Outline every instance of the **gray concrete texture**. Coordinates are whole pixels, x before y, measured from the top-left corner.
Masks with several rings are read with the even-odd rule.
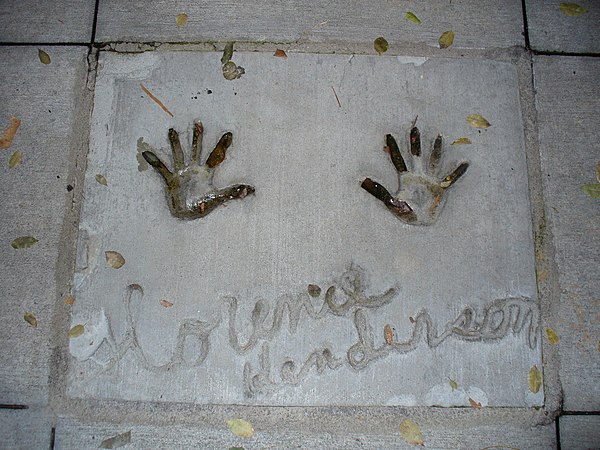
[[[596,449],[600,448],[600,416],[594,415],[569,415],[561,417],[559,422],[561,443],[561,449],[570,450],[583,450]]]
[[[0,410],[0,448],[5,449],[46,449],[51,448],[52,434],[52,419],[50,414],[42,410]]]
[[[559,337],[560,373],[566,411],[600,410],[600,363],[599,359],[600,311],[600,225],[597,220],[600,215],[600,202],[584,194],[581,185],[596,182],[596,166],[600,161],[598,147],[597,112],[600,107],[600,64],[595,58],[536,57],[534,63],[540,146],[546,204],[547,223],[554,237],[555,256],[559,271],[560,307],[554,322],[546,324],[557,332]]]

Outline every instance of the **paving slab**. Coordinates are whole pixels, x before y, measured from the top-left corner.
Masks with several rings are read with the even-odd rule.
[[[543,389],[533,394],[526,383],[531,367],[541,368],[533,250],[526,167],[516,71],[512,64],[496,61],[297,54],[286,60],[262,53],[235,53],[235,62],[246,68],[246,74],[232,82],[223,78],[219,53],[152,52],[138,55],[100,54],[75,280],[76,301],[70,326],[84,325],[84,334],[70,340],[69,396],[75,397],[232,404],[315,405],[470,405],[470,399],[485,406],[530,406],[543,404]],[[225,161],[213,171],[193,164],[181,179],[170,209],[179,214],[194,211],[198,219],[185,221],[171,214],[162,177],[145,163],[140,151],[152,151],[172,168],[167,129],[175,127],[188,159],[195,119],[202,119],[205,145],[210,151],[223,133],[231,131],[234,140]],[[401,176],[414,213],[397,217],[360,185],[369,176],[396,192],[399,177],[383,145],[387,132],[395,134],[409,170]],[[445,135],[438,180],[420,176],[429,164],[407,152],[410,127],[417,116],[426,158],[438,133]],[[238,183],[245,185],[228,204],[211,209],[216,202],[207,198],[188,207],[178,200],[180,194],[209,191]],[[440,179],[467,160],[471,166],[448,191],[440,191]],[[482,113],[493,125],[482,131],[469,126],[465,118],[472,113]],[[108,264],[115,251],[126,261],[118,270]],[[142,85],[173,114],[173,118],[142,90]],[[460,136],[472,139],[472,145],[449,145]]]
[[[63,222],[72,200],[70,172],[72,168],[72,153],[80,138],[74,132],[78,112],[76,108],[87,76],[86,47],[44,47],[52,62],[46,66],[39,61],[37,47],[2,47],[0,83],[3,87],[0,96],[0,123],[3,130],[11,124],[11,116],[21,121],[10,147],[0,150],[0,194],[3,212],[0,216],[0,241],[3,249],[0,255],[3,282],[0,287],[0,315],[3,325],[0,330],[0,403],[22,404],[46,403],[51,349],[52,317],[57,296],[56,269],[60,263],[59,258]],[[11,244],[17,237],[31,236],[39,241],[31,248],[15,249]],[[22,162],[13,168],[8,165],[14,152],[21,152]],[[31,313],[37,320],[37,328],[33,327],[24,320],[24,313]]]
[[[443,32],[450,30],[456,32],[454,47],[469,48],[510,47],[524,44],[521,2],[515,0],[483,1],[475,7],[468,1],[430,1],[426,6],[417,1],[394,2],[386,1],[378,3],[376,7],[367,6],[361,1],[315,3],[307,0],[293,2],[263,1],[192,2],[185,5],[177,5],[165,0],[123,2],[116,0],[101,0],[99,4],[97,41],[166,42],[228,41],[232,40],[289,43],[311,42],[349,44],[371,44],[376,37],[383,36],[392,44],[422,44],[438,47],[438,39]],[[412,12],[422,21],[420,25],[405,19],[406,12]],[[180,14],[187,14],[187,24],[178,27],[175,18]]]
[[[591,58],[536,57],[534,63],[540,146],[545,196],[547,221],[553,235],[559,275],[560,293],[560,308],[555,322],[544,324],[559,333],[560,377],[564,394],[564,410],[600,410],[600,362],[598,358],[600,331],[600,298],[598,294],[600,290],[600,226],[597,219],[600,213],[600,201],[585,195],[580,186],[596,182],[596,166],[600,160],[597,143],[600,138],[597,125],[597,111],[600,106],[600,61]]]
[[[559,423],[560,429],[560,440],[562,449],[571,450],[587,450],[600,448],[600,415],[567,415],[560,417]]]
[[[49,415],[42,411],[32,410],[14,410],[2,409],[0,412],[0,447],[4,449],[44,449],[51,448],[52,430],[52,422]]]
[[[561,11],[559,6],[562,2],[549,2],[541,0],[525,0],[528,25],[528,33],[531,47],[536,50],[569,53],[600,53],[600,8],[597,2],[589,0],[578,1],[575,3],[585,9],[584,13],[578,16],[570,16]]]
[[[0,3],[0,41],[14,43],[87,43],[91,42],[95,8],[95,0],[80,1],[76,0],[61,0],[49,2],[41,2],[34,0],[23,0],[21,1],[8,1]]]

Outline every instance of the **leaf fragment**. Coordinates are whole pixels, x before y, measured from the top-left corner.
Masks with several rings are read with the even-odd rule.
[[[406,419],[401,422],[399,426],[400,434],[405,441],[410,444],[420,445],[424,445],[424,439],[420,428],[414,421],[410,419]]]
[[[168,308],[172,307],[173,305],[173,303],[167,300],[163,299],[162,298],[159,302],[163,307]]]
[[[320,296],[321,294],[321,288],[317,285],[313,284],[309,284],[307,289],[308,293],[310,296],[315,298]]]
[[[467,123],[473,127],[476,128],[487,128],[491,126],[491,124],[484,117],[479,114],[469,114],[466,119]]]
[[[101,442],[99,448],[106,449],[112,449],[124,446],[131,442],[131,430],[126,432],[106,439]]]
[[[122,267],[125,263],[126,262],[123,256],[119,253],[115,251],[106,251],[105,254],[106,261],[109,266],[115,269],[118,269]]]
[[[535,364],[530,370],[528,374],[528,385],[531,392],[535,393],[539,392],[542,382],[542,375]]]
[[[453,43],[455,35],[453,31],[447,31],[443,33],[442,34],[438,40],[439,46],[440,49],[444,49],[450,47]]]
[[[245,72],[244,68],[236,65],[233,61],[229,61],[224,64],[222,69],[224,78],[230,81],[236,79],[240,78]]]
[[[384,336],[386,344],[389,345],[393,344],[394,340],[394,336],[392,327],[388,324],[387,323],[384,327]]]
[[[20,164],[22,160],[22,155],[21,151],[15,151],[11,156],[9,160],[9,168],[13,168]]]
[[[107,186],[107,181],[105,177],[101,174],[96,174],[95,177],[96,181],[100,184],[106,186]]]
[[[287,58],[287,55],[285,51],[281,49],[276,49],[275,53],[274,54],[275,57]]]
[[[51,62],[51,60],[48,54],[44,51],[40,49],[38,49],[38,55],[40,62],[46,65],[50,64]]]
[[[225,45],[225,46],[221,60],[221,63],[224,64],[228,63],[231,59],[233,55],[233,51],[234,42],[230,42]]]
[[[28,312],[27,311],[24,315],[24,320],[28,323],[34,328],[37,328],[37,324],[38,324],[37,320],[33,314]]]
[[[68,334],[69,338],[76,338],[80,336],[84,333],[85,330],[84,325],[80,324],[74,326],[69,330]]]
[[[586,9],[575,3],[560,3],[559,8],[565,15],[573,17],[580,16],[587,12],[587,9]]]
[[[14,116],[10,118],[10,122],[9,126],[5,129],[0,137],[0,148],[9,148],[16,133],[21,123],[22,122]]]
[[[15,239],[11,242],[11,246],[15,249],[18,249],[29,248],[36,244],[39,240],[34,237],[30,236],[23,236]]]
[[[65,304],[70,306],[74,304],[75,302],[75,298],[72,296],[68,296],[64,301]]]
[[[558,333],[557,335],[556,331],[549,327],[547,327],[546,330],[546,334],[549,342],[553,345],[554,345],[558,344],[559,340]]]
[[[600,183],[589,183],[591,184],[586,184],[582,186],[581,185],[581,190],[587,195],[593,198],[600,198]]]
[[[453,379],[449,379],[449,384],[452,390],[453,391],[457,389],[458,389],[458,383]]]
[[[472,142],[469,138],[465,137],[462,137],[455,140],[450,144],[453,145],[467,145],[472,144]]]
[[[384,53],[388,50],[388,43],[386,39],[382,37],[379,37],[374,40],[374,48],[377,52],[380,55]]]
[[[184,27],[187,23],[188,19],[188,15],[185,13],[181,13],[177,15],[175,19],[176,25],[178,27]]]
[[[476,410],[480,410],[482,408],[482,404],[469,397],[469,402],[472,408]]]
[[[239,437],[251,438],[254,433],[254,428],[250,423],[243,419],[236,418],[236,419],[227,420],[227,424],[229,428],[232,433]]]
[[[413,22],[418,25],[420,25],[422,22],[414,13],[410,12],[406,12],[406,13],[404,17],[409,20]]]

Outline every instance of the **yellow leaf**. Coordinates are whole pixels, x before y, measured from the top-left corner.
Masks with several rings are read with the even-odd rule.
[[[107,186],[107,181],[105,177],[101,174],[96,174],[95,178],[98,183],[103,185],[106,186]]]
[[[24,320],[32,326],[32,327],[37,328],[37,320],[34,315],[28,312],[27,311],[24,315]]]
[[[173,305],[173,303],[167,300],[161,299],[159,302],[163,307],[168,308],[172,307]]]
[[[415,23],[416,24],[420,25],[422,22],[414,13],[410,12],[406,12],[405,16],[404,17],[409,20]]]
[[[581,187],[582,191],[589,196],[593,198],[600,198],[600,183],[589,183],[591,184],[586,184],[582,186]]]
[[[449,383],[452,389],[452,391],[456,390],[458,387],[458,385],[456,381],[452,379],[449,379]]]
[[[252,437],[254,433],[254,429],[250,423],[242,419],[230,419],[232,420],[227,420],[227,424],[229,428],[232,433],[239,437],[243,437],[248,438]]]
[[[31,247],[37,243],[38,241],[37,239],[31,236],[21,236],[23,237],[19,237],[12,241],[11,246],[15,249],[20,249],[27,248]]]
[[[399,430],[400,428],[400,434],[404,440],[410,444],[424,445],[424,439],[421,431],[419,427],[415,422],[410,419],[406,419],[400,423]]]
[[[84,325],[80,324],[74,326],[70,329],[68,334],[69,338],[75,338],[80,336],[84,333],[85,329],[84,330]]]
[[[0,148],[9,148],[16,133],[22,121],[14,117],[10,117],[10,125],[5,129],[0,137]]]
[[[125,264],[125,260],[121,254],[115,251],[106,251],[105,253],[106,261],[111,268],[118,269],[120,268]]]
[[[531,392],[535,393],[539,392],[542,382],[542,375],[535,364],[530,370],[528,374],[528,385]]]
[[[38,55],[40,62],[47,65],[51,63],[51,60],[48,54],[44,51],[40,49],[38,49]]]
[[[453,31],[446,31],[440,36],[439,41],[438,39],[440,49],[444,49],[450,47],[453,43],[455,35]]]
[[[469,114],[471,115],[467,116],[466,120],[469,124],[470,125],[475,128],[487,128],[491,126],[491,124],[482,116],[478,114]]]
[[[562,12],[568,16],[570,16],[574,17],[579,16],[587,12],[587,10],[579,5],[574,3],[560,3],[559,7]]]
[[[72,296],[68,296],[64,301],[65,304],[70,306],[74,304],[75,302],[75,298]]]
[[[13,168],[20,164],[22,160],[22,153],[19,151],[15,151],[11,156],[9,160],[9,168]]]
[[[546,330],[546,334],[549,342],[553,345],[555,345],[559,342],[559,338],[557,333],[551,328],[547,327]]]
[[[471,140],[470,139],[465,137],[461,137],[452,142],[451,145],[465,145],[472,144]]]
[[[176,25],[177,27],[181,27],[185,26],[188,20],[188,15],[184,13],[182,13],[177,15],[175,21],[176,21]]]
[[[378,37],[374,42],[374,48],[377,52],[380,55],[384,53],[388,50],[388,43],[386,39],[382,37]]]

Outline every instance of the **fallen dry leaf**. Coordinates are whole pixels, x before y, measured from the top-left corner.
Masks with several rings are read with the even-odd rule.
[[[188,15],[185,13],[181,13],[177,15],[175,20],[177,28],[178,27],[184,27],[186,24],[188,20]]]
[[[401,422],[399,426],[400,434],[405,441],[410,444],[420,445],[424,445],[424,439],[421,431],[419,426],[415,422],[410,419],[406,419]]]
[[[404,17],[409,20],[415,23],[416,24],[420,25],[422,22],[414,13],[410,12],[406,12],[405,16]]]
[[[69,338],[75,338],[81,336],[84,332],[85,330],[84,325],[80,324],[74,326],[69,330],[68,334]]]
[[[310,284],[309,284],[307,289],[308,293],[311,297],[319,297],[321,293],[321,289],[318,285]]]
[[[449,385],[451,386],[452,390],[453,391],[457,389],[458,387],[458,385],[456,381],[452,379],[449,379]]]
[[[384,327],[384,337],[387,345],[391,345],[393,343],[394,339],[393,331],[392,327],[388,324],[387,323]]]
[[[236,65],[233,61],[229,61],[224,64],[222,70],[224,78],[230,81],[240,78],[245,72],[244,68]]]
[[[487,128],[491,126],[491,125],[484,117],[479,114],[470,114],[466,119],[467,123],[473,127],[476,128]]]
[[[24,320],[32,326],[32,327],[37,328],[37,324],[38,324],[37,320],[33,314],[28,312],[27,311],[24,315]]]
[[[227,424],[229,428],[232,433],[239,437],[243,437],[248,438],[252,437],[254,433],[254,429],[250,423],[245,420],[241,419],[230,419],[232,420],[227,420]]]
[[[275,57],[287,58],[287,55],[285,51],[281,49],[276,49],[275,53],[274,54]]]
[[[47,65],[51,63],[51,60],[48,54],[44,51],[40,49],[38,49],[38,55],[40,62]]]
[[[35,238],[31,236],[23,236],[15,239],[11,242],[11,246],[15,249],[20,249],[32,247],[34,245],[39,241]]]
[[[99,448],[108,449],[112,449],[116,448],[121,447],[130,443],[131,441],[131,430],[126,432],[112,437],[104,440],[100,444]]]
[[[115,251],[106,251],[105,253],[106,261],[111,268],[118,269],[120,268],[125,264],[125,260],[121,254]]]
[[[409,321],[413,324],[417,321],[411,316],[409,316]]]
[[[68,296],[64,301],[65,304],[70,306],[74,304],[75,302],[75,298],[72,296]]]
[[[173,305],[173,303],[167,300],[161,299],[159,302],[163,307],[168,308],[172,307]]]
[[[481,403],[479,402],[477,402],[473,399],[469,397],[469,402],[472,408],[476,410],[480,410],[482,407]]]
[[[221,64],[225,64],[230,61],[233,55],[234,48],[234,42],[230,42],[225,45],[225,46],[221,60]]]
[[[388,43],[386,39],[382,37],[378,37],[378,38],[374,40],[374,48],[377,52],[380,55],[384,53],[388,50]]]
[[[171,113],[169,109],[155,96],[142,84],[140,84],[141,89],[156,103],[168,114],[171,116],[169,117],[174,117],[173,113]]]
[[[587,12],[587,9],[584,8],[577,4],[573,3],[560,3],[559,8],[562,12],[568,16],[574,17],[579,16]]]
[[[10,157],[8,166],[12,169],[13,168],[20,164],[22,160],[22,153],[19,151],[15,151]]]
[[[591,184],[586,184],[582,186],[581,185],[581,189],[584,193],[593,198],[600,198],[600,183],[589,183]]]
[[[471,140],[470,139],[465,137],[461,137],[452,142],[451,145],[465,145],[472,144]]]
[[[554,345],[558,344],[559,340],[558,333],[557,335],[556,331],[551,328],[547,327],[546,330],[546,334],[549,342],[553,345]]]
[[[438,40],[440,49],[444,49],[450,47],[453,43],[455,35],[453,31],[447,31],[442,34]]]
[[[530,370],[528,374],[528,385],[531,392],[535,393],[539,392],[542,382],[542,375],[535,364]]]
[[[100,184],[106,186],[107,186],[107,181],[105,177],[101,174],[96,174],[95,177],[96,181]]]
[[[11,117],[9,126],[5,129],[0,137],[0,148],[9,148],[16,133],[21,123],[21,121],[15,117]]]

